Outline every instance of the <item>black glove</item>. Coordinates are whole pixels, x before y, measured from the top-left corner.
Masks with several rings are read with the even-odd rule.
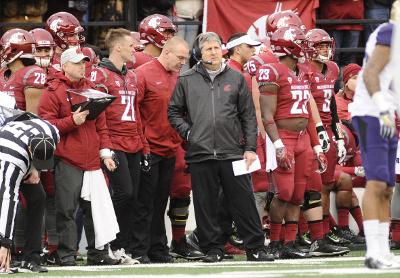
[[[142,159],[141,163],[142,167],[142,171],[147,172],[151,169],[151,155],[149,154],[144,154],[143,156],[142,154]]]
[[[116,169],[117,168],[119,164],[119,160],[117,154],[113,151],[111,151],[111,155],[112,155],[111,157],[115,164]]]

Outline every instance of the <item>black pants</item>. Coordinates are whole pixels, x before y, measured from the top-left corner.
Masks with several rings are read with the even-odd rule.
[[[225,196],[229,201],[231,215],[236,225],[239,234],[243,239],[246,250],[256,250],[264,247],[264,238],[255,203],[250,175],[234,176],[232,165],[232,160],[225,160],[221,161],[213,160],[209,160],[201,162],[190,163],[194,207],[198,233],[198,237],[201,250],[205,253],[212,251],[222,255],[224,252],[224,246],[221,240],[221,230],[218,224],[217,208],[218,204],[219,187],[222,186]]]
[[[45,207],[46,196],[45,192],[41,183],[36,184],[30,184],[20,183],[20,189],[25,199],[27,204],[27,208],[25,216],[24,241],[24,245],[22,253],[22,260],[29,261],[39,257],[42,250],[42,231],[43,219]]]
[[[132,228],[133,232],[131,238],[131,251],[134,257],[138,257],[147,254],[162,254],[167,255],[169,251],[167,244],[167,240],[164,217],[169,195],[175,164],[175,157],[171,158],[165,158],[151,153],[152,163],[150,171],[141,173],[139,189],[137,201],[134,206],[134,222]]]
[[[112,251],[129,247],[130,232],[133,216],[133,203],[136,201],[138,193],[141,169],[141,152],[133,153],[127,153],[118,150],[114,150],[119,160],[119,164],[115,170],[111,172],[106,169],[106,172],[113,189],[112,200],[116,216],[120,231],[117,235],[116,239],[110,243]]]
[[[220,228],[222,231],[221,243],[225,245],[229,240],[234,231],[232,225],[232,217],[230,211],[230,207],[229,200],[226,198],[222,187],[220,187],[218,201],[218,208],[217,212],[218,216],[218,221]]]

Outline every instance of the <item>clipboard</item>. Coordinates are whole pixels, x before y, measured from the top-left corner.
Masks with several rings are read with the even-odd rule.
[[[74,112],[81,106],[81,111],[89,110],[89,113],[86,118],[88,120],[93,120],[97,118],[117,97],[115,96],[91,89],[72,89],[67,91],[71,105],[71,111]],[[72,100],[76,100],[81,101],[76,104],[72,104]],[[74,95],[71,97],[71,93]],[[83,102],[82,100],[87,100]]]

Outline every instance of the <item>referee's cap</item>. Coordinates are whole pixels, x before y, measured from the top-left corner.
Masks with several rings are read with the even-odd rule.
[[[47,169],[52,169],[54,166],[54,153],[56,146],[53,138],[43,133],[40,133],[31,138],[30,143],[33,159],[33,163],[34,167],[38,170]]]

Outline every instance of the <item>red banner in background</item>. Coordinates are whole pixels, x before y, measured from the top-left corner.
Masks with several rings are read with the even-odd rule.
[[[269,15],[275,12],[289,10],[294,11],[301,19],[307,30],[315,28],[316,18],[315,10],[319,5],[319,0],[286,0],[282,1],[270,0],[251,0],[247,1],[239,0],[204,0],[203,32],[212,31],[220,35],[223,39],[225,43],[231,35],[237,33],[248,33],[253,39],[266,37],[266,21]]]

